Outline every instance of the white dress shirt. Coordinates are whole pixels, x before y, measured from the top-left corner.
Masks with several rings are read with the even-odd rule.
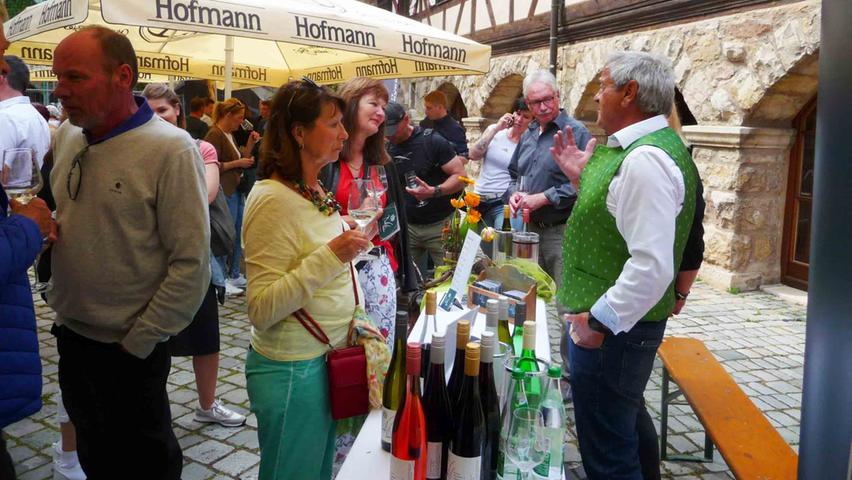
[[[683,206],[685,191],[683,176],[673,159],[660,148],[646,145],[634,149],[624,160],[609,187],[606,201],[608,210],[615,218],[618,231],[625,240],[630,256],[616,282],[591,308],[591,314],[616,334],[629,330],[662,298],[675,276],[674,265],[675,221]],[[668,126],[666,117],[659,115],[626,127],[610,136],[607,143],[608,147],[628,147],[639,138]]]
[[[39,167],[40,169],[45,155],[50,147],[50,132],[47,122],[31,104],[30,99],[26,96],[18,96],[0,102],[0,156],[4,150],[12,148],[27,148],[35,150]]]

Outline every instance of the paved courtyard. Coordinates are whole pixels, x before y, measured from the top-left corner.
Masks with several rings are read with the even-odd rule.
[[[759,292],[732,294],[715,290],[699,283],[694,288],[683,314],[671,320],[667,328],[667,335],[688,336],[702,340],[794,449],[798,451],[805,327],[805,309],[768,294]],[[192,414],[196,399],[191,359],[174,360],[168,387],[170,393],[175,430],[184,451],[184,480],[207,479],[257,479],[259,459],[255,417],[249,416],[246,427],[228,428],[194,422]],[[44,408],[38,413],[5,429],[9,448],[21,480],[40,480],[52,478],[51,444],[59,437],[55,417],[58,386],[57,371],[58,357],[54,339],[49,333],[54,313],[39,299],[36,306],[44,374]],[[241,413],[248,413],[249,407],[242,364],[248,343],[249,326],[243,297],[229,299],[225,307],[220,308],[222,346],[218,395],[225,403]],[[699,422],[687,407],[674,406],[670,411],[669,432],[670,453],[697,454],[702,451],[703,431]],[[664,479],[733,479],[717,452],[714,463],[663,462]],[[573,413],[569,406],[569,426],[566,436],[566,479],[585,478],[573,429]],[[646,401],[659,421],[661,370],[658,364],[646,393]],[[385,477],[365,472],[364,479]]]

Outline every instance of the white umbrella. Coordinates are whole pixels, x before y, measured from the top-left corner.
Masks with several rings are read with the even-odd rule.
[[[231,80],[250,85],[277,87],[290,79],[306,75],[321,83],[338,83],[354,76],[369,76],[375,78],[404,78],[443,75],[482,74],[489,69],[490,47],[369,5],[353,0],[244,0],[240,3],[211,0],[51,0],[28,8],[4,24],[7,36],[13,43],[9,53],[20,57],[30,64],[51,64],[55,45],[80,25],[104,25],[128,36],[137,52],[140,72],[170,76],[176,79],[199,78],[224,81],[229,96]]]

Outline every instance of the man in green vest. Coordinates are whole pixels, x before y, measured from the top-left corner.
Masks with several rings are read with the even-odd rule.
[[[652,370],[655,353],[663,337],[667,318],[672,314],[676,299],[675,282],[694,215],[697,171],[685,145],[665,120],[673,106],[675,83],[670,61],[657,55],[637,52],[619,52],[610,56],[600,76],[600,88],[594,99],[599,105],[597,124],[608,134],[607,146],[596,147],[593,139],[583,151],[576,147],[571,130],[557,133],[551,155],[580,193],[565,231],[563,246],[563,281],[558,293],[558,301],[573,313],[565,316],[570,325],[570,371],[580,452],[588,479],[629,480],[659,477],[659,468],[640,463],[640,447],[657,441],[653,424],[644,404],[643,393]]]

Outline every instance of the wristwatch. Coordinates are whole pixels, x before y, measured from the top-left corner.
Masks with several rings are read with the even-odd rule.
[[[441,185],[438,185],[434,187],[433,199],[442,195],[442,190]]]
[[[612,334],[611,330],[605,325],[597,319],[589,312],[588,322],[589,328],[594,331],[604,334]]]
[[[677,300],[686,300],[690,292],[688,291],[685,293],[683,293],[675,289],[675,295]]]

